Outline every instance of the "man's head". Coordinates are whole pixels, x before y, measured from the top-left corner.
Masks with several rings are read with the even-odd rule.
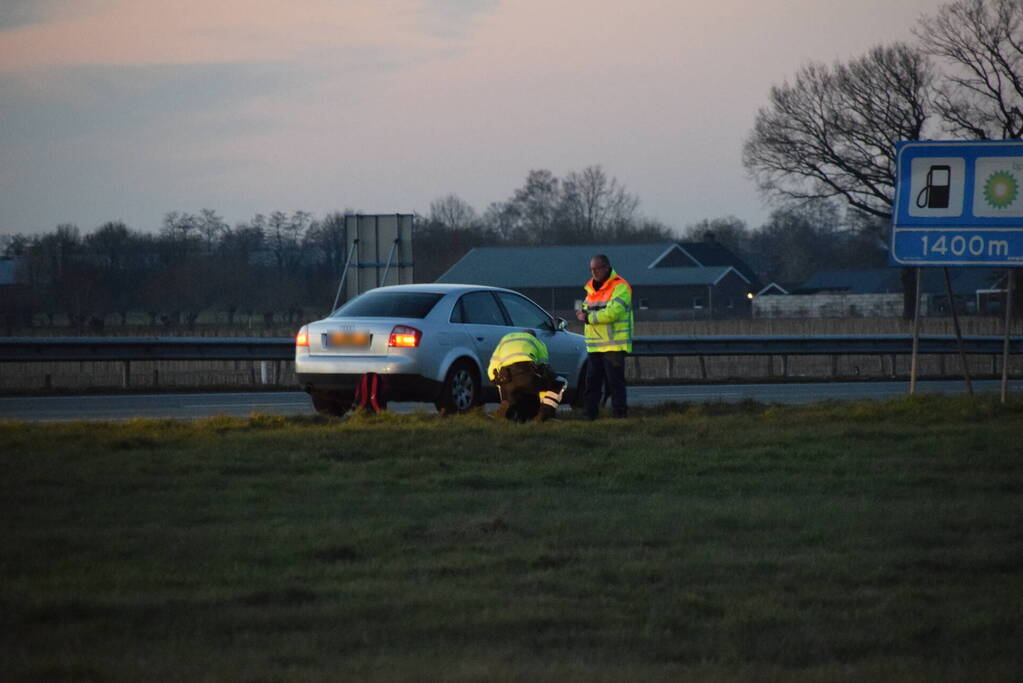
[[[593,279],[598,282],[603,282],[609,277],[612,268],[608,257],[603,254],[597,254],[590,259],[590,269]]]

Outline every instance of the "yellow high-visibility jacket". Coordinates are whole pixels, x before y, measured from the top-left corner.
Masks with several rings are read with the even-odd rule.
[[[491,357],[487,374],[492,380],[496,375],[498,370],[517,362],[530,361],[538,365],[545,365],[549,363],[549,355],[545,344],[531,334],[524,332],[514,332],[506,335],[500,340]]]
[[[584,307],[586,314],[585,335],[587,351],[591,353],[597,352],[616,351],[631,352],[634,325],[631,286],[612,269],[608,278],[599,289],[595,288],[592,278],[585,286],[586,296]]]

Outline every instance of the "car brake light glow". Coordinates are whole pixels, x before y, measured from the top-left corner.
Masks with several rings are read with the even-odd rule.
[[[388,347],[402,347],[409,348],[418,346],[422,335],[421,331],[415,328],[408,326],[398,325],[393,328],[388,341]]]
[[[309,343],[307,327],[303,326],[300,330],[296,336],[295,343],[296,347],[308,347]]]

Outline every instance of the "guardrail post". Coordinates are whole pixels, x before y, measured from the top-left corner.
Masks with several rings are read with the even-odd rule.
[[[122,367],[122,388],[130,388],[131,370],[131,361],[124,360]]]
[[[701,355],[697,358],[699,358],[699,362],[701,374],[701,379],[705,380],[708,378],[705,357]]]
[[[781,355],[782,363],[782,376],[786,378],[789,376],[788,370],[788,355]]]
[[[831,355],[831,377],[835,379],[838,375],[838,355]]]
[[[153,370],[153,384],[154,388],[158,387],[159,385],[159,370],[155,368]]]
[[[269,362],[263,359],[260,363],[260,383],[264,385],[268,384],[269,368]]]

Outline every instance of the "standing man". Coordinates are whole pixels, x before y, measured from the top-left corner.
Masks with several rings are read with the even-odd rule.
[[[534,330],[528,329],[521,332],[513,332],[502,337],[491,357],[487,373],[500,392],[501,402],[495,416],[521,422],[531,419],[540,423],[554,416],[563,396],[567,383],[566,379],[554,375],[549,366],[549,355],[546,346],[536,336]]]
[[[601,398],[602,389],[606,381],[610,392],[613,418],[627,418],[627,402],[625,382],[625,357],[632,349],[633,326],[632,287],[614,271],[607,256],[599,253],[590,260],[591,280],[585,285],[586,297],[583,309],[576,312],[577,319],[585,324],[585,334],[588,357],[588,366],[586,378],[585,410],[587,419],[596,419]]]

